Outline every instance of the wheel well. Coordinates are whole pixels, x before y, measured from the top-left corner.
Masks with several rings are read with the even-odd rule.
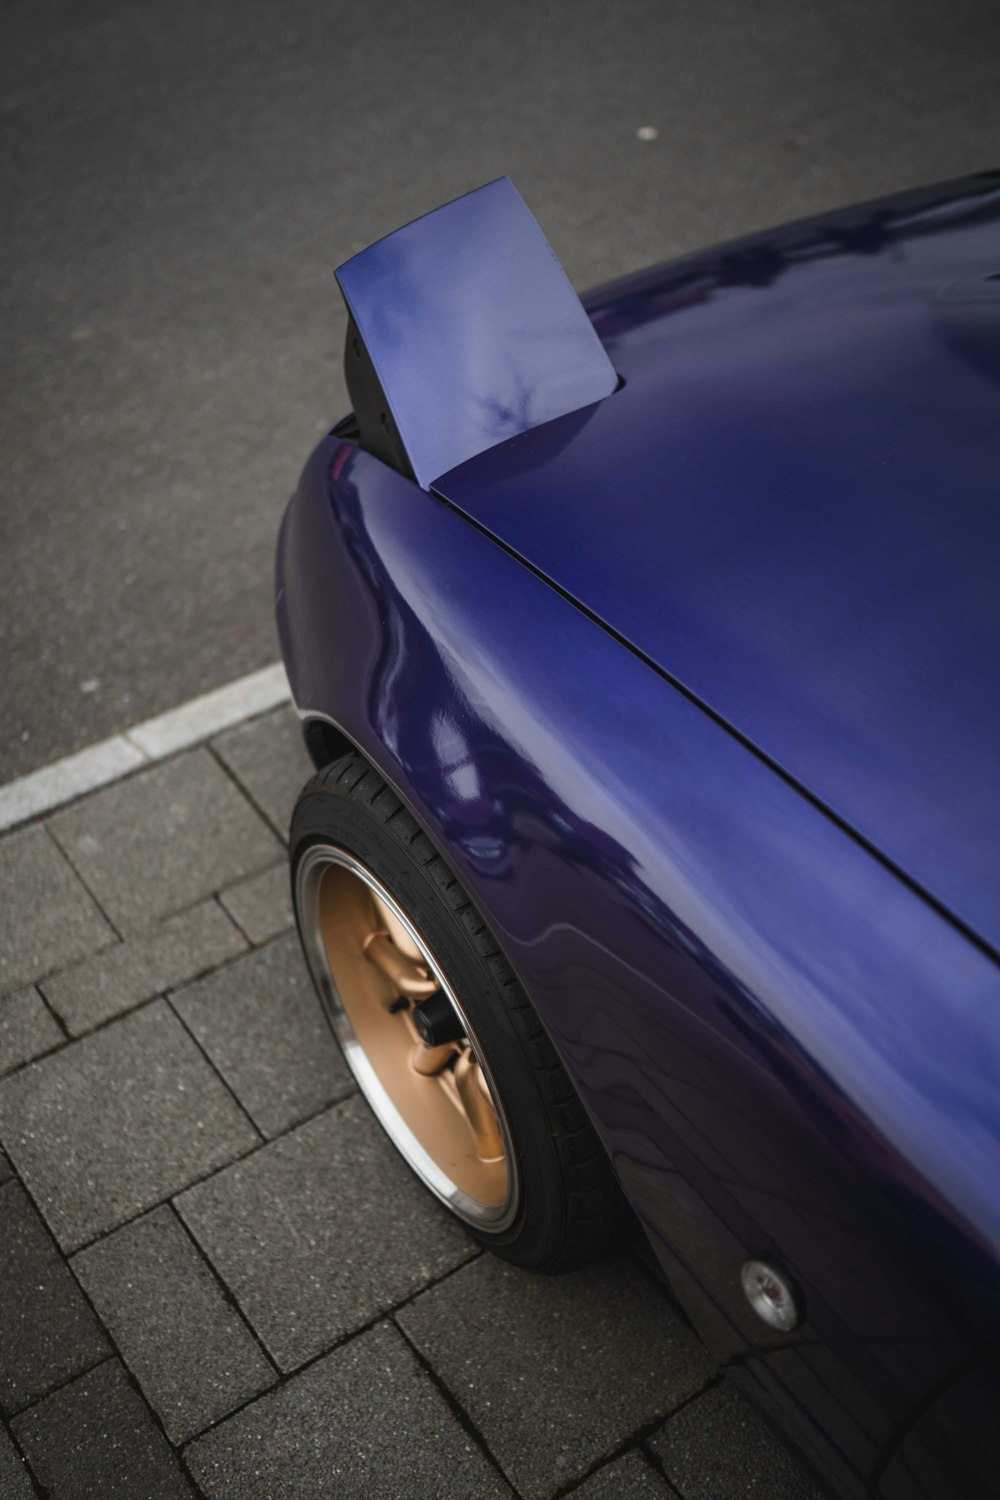
[[[349,751],[357,748],[351,740],[337,727],[325,720],[315,718],[305,720],[302,729],[305,746],[315,768],[319,770]]]

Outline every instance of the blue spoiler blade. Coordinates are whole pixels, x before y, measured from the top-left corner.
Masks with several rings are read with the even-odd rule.
[[[619,380],[578,298],[529,209],[506,176],[453,201],[386,236],[339,267],[336,275],[354,324],[370,358],[417,483],[424,487],[473,456],[519,433],[602,400],[614,391]]]

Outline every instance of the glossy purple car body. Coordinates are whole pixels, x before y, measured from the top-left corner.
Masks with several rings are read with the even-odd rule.
[[[585,298],[590,319],[624,385],[611,396],[482,450],[425,489],[333,433],[312,454],[283,522],[278,555],[278,621],[289,681],[317,764],[352,744],[390,781],[475,898],[548,1029],[676,1292],[720,1362],[847,1497],[941,1500],[994,1495],[1000,1464],[1000,786],[1000,177],[994,173],[828,215],[642,273]],[[789,1334],[770,1330],[745,1300],[739,1269],[755,1255],[775,1262],[792,1281],[805,1317]]]

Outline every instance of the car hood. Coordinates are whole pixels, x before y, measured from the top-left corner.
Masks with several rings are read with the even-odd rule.
[[[985,942],[1000,949],[1000,703],[1000,174],[991,174],[824,216],[638,275],[587,297],[588,312],[625,384],[600,404],[535,429],[478,456],[436,481],[433,489],[558,587],[751,744]]]

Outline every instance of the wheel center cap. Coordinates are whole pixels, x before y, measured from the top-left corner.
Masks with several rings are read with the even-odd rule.
[[[458,1040],[464,1036],[462,1022],[443,991],[438,990],[435,994],[413,1008],[411,1013],[412,1021],[422,1043],[428,1047],[436,1047]]]

